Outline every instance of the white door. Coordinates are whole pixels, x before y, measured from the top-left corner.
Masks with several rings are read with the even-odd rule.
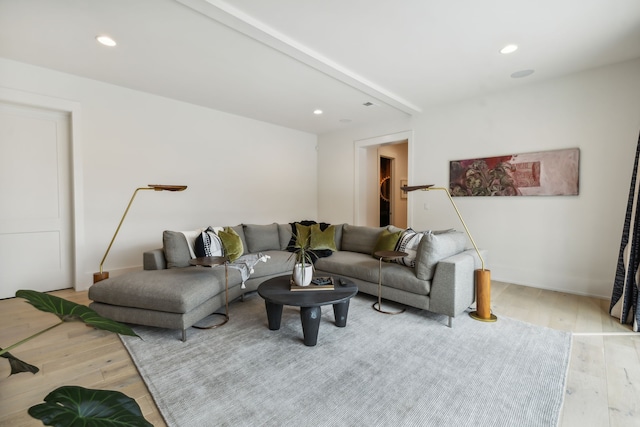
[[[73,276],[70,159],[70,122],[68,113],[0,103],[0,298],[13,297],[18,289],[28,289],[44,291],[73,287]]]

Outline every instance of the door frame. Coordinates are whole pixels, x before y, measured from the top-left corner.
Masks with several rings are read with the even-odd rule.
[[[364,210],[361,206],[366,206],[366,200],[365,195],[361,193],[367,178],[366,175],[366,155],[369,148],[406,140],[408,145],[407,176],[409,183],[413,182],[413,148],[414,132],[411,130],[369,138],[354,141],[354,212],[353,225],[365,225],[366,221],[366,212],[361,212]],[[407,224],[412,224],[413,210],[413,198],[408,198],[407,205]]]
[[[80,284],[85,282],[90,283],[89,275],[81,273],[80,268],[85,265],[82,256],[84,249],[84,211],[82,161],[80,130],[81,130],[81,106],[79,102],[0,87],[0,102],[33,108],[46,109],[68,114],[70,123],[69,135],[70,151],[70,180],[72,188],[70,189],[71,215],[71,238],[72,246],[71,250],[72,266],[72,287],[77,290],[84,289]]]

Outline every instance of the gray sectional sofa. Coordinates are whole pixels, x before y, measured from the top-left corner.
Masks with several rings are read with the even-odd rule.
[[[371,255],[383,237],[395,232],[401,235],[402,249],[410,254],[406,259],[384,263],[382,271],[382,295],[383,299],[445,315],[450,327],[453,318],[466,310],[475,301],[474,270],[481,266],[474,249],[465,249],[466,239],[464,234],[456,231],[415,233],[411,230],[403,230],[393,227],[370,227],[341,224],[332,226],[336,251],[315,261],[316,274],[323,276],[337,275],[347,277],[357,284],[360,292],[377,296],[378,288],[379,261]],[[125,274],[98,282],[89,289],[90,306],[100,314],[121,322],[181,330],[183,342],[188,328],[225,305],[225,269],[221,266],[211,268],[190,266],[189,261],[194,255],[194,240],[201,229],[190,233],[165,231],[163,235],[163,248],[143,253],[144,270]],[[228,266],[229,302],[255,290],[267,278],[288,274],[292,271],[293,261],[287,249],[293,235],[291,224],[272,224],[263,225],[247,224],[231,227],[241,240],[243,256]],[[229,311],[233,317],[233,304]]]

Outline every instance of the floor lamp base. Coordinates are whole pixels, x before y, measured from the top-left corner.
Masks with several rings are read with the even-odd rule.
[[[497,317],[491,313],[491,306],[490,302],[491,290],[491,277],[490,270],[479,269],[474,271],[474,275],[476,290],[476,298],[477,306],[476,311],[471,312],[469,316],[476,320],[486,322],[497,322]]]
[[[198,329],[213,329],[221,326],[225,324],[229,321],[229,317],[227,314],[223,313],[215,313],[215,312],[211,314],[214,315],[219,315],[224,316],[224,320],[223,320],[219,323],[213,325],[207,326],[199,326],[195,324],[191,327]]]
[[[489,318],[481,317],[478,313],[477,311],[472,311],[474,312],[469,313],[470,317],[474,319],[479,321],[490,322],[496,322],[498,317],[493,314],[489,314]]]
[[[404,313],[406,309],[404,309],[397,311],[391,311],[383,310],[381,307],[379,302],[375,302],[372,306],[373,309],[381,313],[391,315],[395,315]]]
[[[109,272],[98,272],[93,274],[93,282],[94,284],[98,282],[109,278]]]

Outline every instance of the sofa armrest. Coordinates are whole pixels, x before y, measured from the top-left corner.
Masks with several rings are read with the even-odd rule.
[[[471,249],[441,260],[437,265],[434,277],[431,284],[429,310],[435,312],[453,317],[465,311],[475,300],[475,295],[474,270],[480,268],[480,261],[474,249]],[[481,250],[482,257],[486,259],[486,251]]]
[[[160,248],[149,251],[145,251],[143,254],[143,264],[144,270],[159,270],[166,269],[167,265],[163,249]]]

